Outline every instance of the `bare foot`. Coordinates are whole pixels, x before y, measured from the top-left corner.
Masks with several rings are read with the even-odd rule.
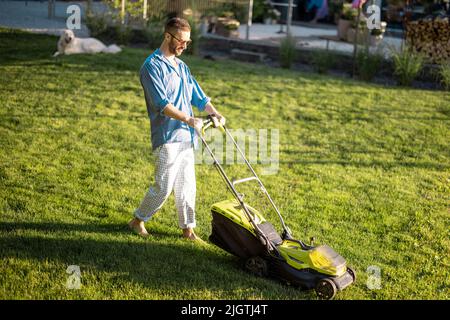
[[[183,237],[189,240],[196,241],[204,242],[203,240],[194,233],[193,229],[189,228],[185,229],[183,229]]]
[[[145,238],[150,236],[150,235],[145,228],[144,223],[143,221],[137,218],[133,218],[128,224],[129,227],[136,233],[141,236]]]

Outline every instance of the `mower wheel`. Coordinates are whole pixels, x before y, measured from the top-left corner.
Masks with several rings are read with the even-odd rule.
[[[352,277],[354,283],[356,280],[356,274],[355,270],[349,267],[347,267],[347,271]]]
[[[258,256],[254,256],[256,257],[251,257],[246,260],[245,263],[245,268],[250,272],[255,275],[259,277],[264,277],[268,275],[268,268],[266,260]]]
[[[329,300],[333,299],[337,293],[337,289],[335,284],[332,280],[325,278],[318,282],[315,288],[316,293],[320,299]]]

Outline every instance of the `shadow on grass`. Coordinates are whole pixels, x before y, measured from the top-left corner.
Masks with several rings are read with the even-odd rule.
[[[126,224],[103,224],[99,223],[93,224],[77,224],[54,222],[24,222],[20,223],[8,222],[0,222],[0,231],[5,232],[12,232],[16,230],[33,230],[42,232],[46,233],[55,232],[76,232],[99,233],[104,233],[117,234],[121,233],[130,232],[130,230]],[[167,233],[162,233],[159,235],[170,235]]]
[[[112,223],[106,224],[102,223],[88,224],[77,224],[53,222],[28,222],[24,223],[4,222],[0,222],[0,232],[13,232],[17,230],[24,230],[28,231],[32,230],[44,233],[61,232],[74,232],[97,233],[116,235],[121,234],[131,234],[132,232],[126,223]],[[154,228],[151,232],[152,236],[156,238],[170,237],[174,238],[174,234]],[[132,217],[130,214],[130,220]]]
[[[0,65],[11,64],[11,62],[26,61],[34,61],[38,63],[44,63],[43,59],[50,58],[57,49],[57,45],[58,37],[54,36],[38,34],[39,35],[15,29],[11,29],[0,27]]]
[[[254,297],[265,299],[311,299],[311,292],[295,290],[286,287],[286,293],[282,298],[279,291],[274,293],[274,280],[256,278],[240,269],[237,259],[230,259],[211,250],[204,246],[191,243],[181,244],[176,241],[161,243],[154,238],[140,241],[116,241],[97,239],[84,239],[68,238],[58,239],[35,236],[16,235],[12,232],[18,229],[30,231],[49,232],[62,231],[101,232],[114,234],[130,232],[125,226],[116,224],[108,225],[92,225],[53,223],[22,223],[0,222],[0,245],[1,249],[0,258],[33,259],[45,263],[50,260],[67,266],[78,265],[82,272],[82,285],[87,286],[97,286],[99,281],[106,278],[110,281],[111,291],[120,286],[120,282],[130,282],[149,289],[157,295],[164,293],[169,297],[180,292],[193,292],[193,295],[201,295],[204,289],[207,295],[212,292],[231,297],[237,292],[243,295],[243,299]],[[113,274],[113,279],[104,273]],[[127,298],[139,298],[135,296]]]
[[[336,165],[356,167],[365,168],[378,168],[389,169],[402,167],[405,168],[418,168],[432,170],[436,170],[440,171],[450,169],[450,165],[423,161],[425,162],[413,161],[410,162],[406,161],[379,161],[375,160],[371,161],[362,161],[342,160],[314,159],[312,160],[283,161],[278,162],[281,164],[286,165],[293,165],[297,164],[306,165]]]
[[[32,115],[32,119],[37,119],[41,118],[46,119],[52,118],[61,119],[72,119],[76,120],[83,119],[96,119],[103,118],[101,119],[122,120],[128,120],[133,121],[142,119],[147,120],[148,118],[147,114],[139,114],[141,115],[133,114],[126,114],[128,115],[120,114],[112,115],[95,113],[89,114],[78,114],[74,113],[70,114],[53,114],[37,113]],[[16,126],[21,123],[22,119],[17,118],[22,115],[0,115],[0,125],[7,125],[11,123]],[[29,116],[28,114],[23,116]]]
[[[381,157],[392,154],[392,152],[388,150],[368,150],[356,148],[342,148],[339,152],[335,151],[328,153],[321,151],[310,150],[288,149],[281,150],[281,153],[287,155],[288,160],[279,160],[279,164],[286,165],[293,165],[297,164],[306,165],[336,165],[356,167],[367,168],[380,168],[389,169],[401,167],[406,168],[416,168],[441,171],[450,169],[450,165],[445,163],[414,160],[409,161],[395,160],[385,161],[376,159],[377,157]],[[359,160],[354,160],[348,159],[351,154],[364,155],[371,155],[373,159]],[[329,144],[327,146],[339,148],[339,144]],[[290,160],[288,159],[295,156],[297,160]],[[402,156],[405,154],[398,154]],[[321,146],[319,143],[317,146]]]

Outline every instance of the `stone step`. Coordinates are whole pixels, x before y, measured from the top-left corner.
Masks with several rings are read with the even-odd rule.
[[[231,52],[231,57],[234,59],[242,61],[253,62],[262,62],[266,59],[266,54],[262,53],[252,52],[254,51],[248,51],[240,49],[232,49]]]

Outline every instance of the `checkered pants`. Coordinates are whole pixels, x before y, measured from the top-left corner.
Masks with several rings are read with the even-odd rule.
[[[174,189],[175,201],[178,213],[178,223],[181,229],[196,227],[195,214],[196,180],[195,181],[194,154],[191,142],[179,142],[177,143],[168,143],[159,147],[154,151],[156,155],[155,184],[151,186],[140,205],[133,215],[146,223],[161,207]]]

